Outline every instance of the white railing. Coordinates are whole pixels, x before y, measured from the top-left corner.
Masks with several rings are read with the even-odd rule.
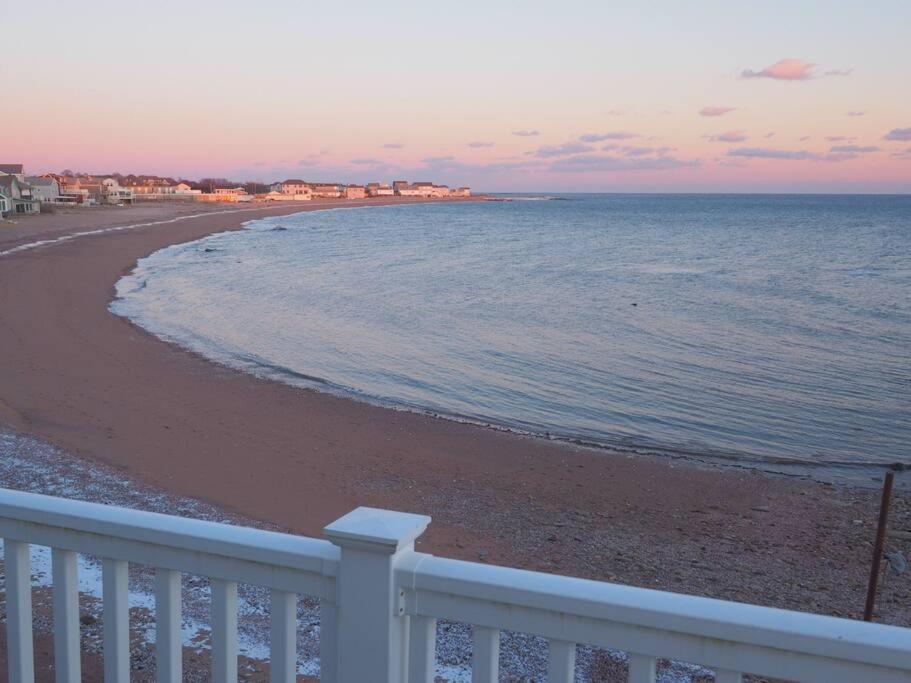
[[[886,683],[911,681],[911,630],[907,629],[447,559],[413,551],[430,518],[361,507],[325,528],[327,541],[0,489],[0,534],[4,540],[9,681],[29,683],[34,679],[29,543],[53,548],[53,619],[56,681],[80,681],[78,594],[76,552],[103,557],[103,644],[105,681],[123,683],[129,680],[128,561],[156,567],[156,676],[160,683],[181,681],[181,572],[212,578],[212,662],[214,682],[237,681],[237,583],[248,583],[271,588],[271,681],[286,683],[296,680],[296,596],[300,594],[318,597],[321,605],[321,679],[332,682],[431,683],[436,669],[436,620],[443,619],[471,624],[474,635],[472,681],[498,681],[500,631],[507,630],[537,635],[549,641],[548,682],[574,682],[576,644],[628,651],[630,682],[654,682],[657,658],[697,663],[715,670],[719,683],[741,681],[742,672],[796,681]]]

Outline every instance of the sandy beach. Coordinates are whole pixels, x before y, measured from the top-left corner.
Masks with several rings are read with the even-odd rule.
[[[590,450],[388,409],[255,378],[217,365],[156,338],[108,311],[116,281],[142,257],[168,245],[235,228],[254,218],[325,208],[324,202],[236,210],[232,207],[164,204],[45,215],[0,225],[0,252],[37,240],[55,240],[75,232],[148,222],[152,225],[82,237],[0,256],[0,429],[37,437],[89,462],[102,463],[153,486],[302,534],[319,535],[324,525],[360,504],[431,514],[434,521],[418,548],[436,554],[854,618],[862,613],[879,492],[638,454]],[[880,597],[877,620],[908,626],[910,594],[900,581],[885,582]],[[911,534],[911,506],[905,493],[893,502],[890,545],[907,553]]]

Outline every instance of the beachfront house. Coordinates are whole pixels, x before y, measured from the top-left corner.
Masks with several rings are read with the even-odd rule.
[[[423,190],[419,186],[407,184],[399,184],[395,189],[395,195],[403,197],[418,197],[423,196]]]
[[[289,196],[304,195],[312,195],[311,185],[303,180],[297,179],[288,179],[274,185],[272,189]]]
[[[342,190],[338,184],[318,184],[312,186],[312,196],[315,198],[340,198],[342,195]]]
[[[26,176],[26,182],[32,187],[35,197],[39,202],[46,203],[60,203],[60,185],[54,177],[49,175],[43,176]]]
[[[112,177],[105,177],[100,180],[100,191],[101,203],[117,205],[120,204],[132,204],[134,196],[133,192],[130,188],[121,186],[116,178]]]
[[[365,187],[357,185],[349,185],[344,188],[344,197],[347,199],[362,199],[366,197],[366,192]]]
[[[15,174],[8,174],[4,172],[0,174],[0,190],[7,200],[3,203],[8,206],[8,214],[32,214],[40,212],[40,202],[35,196],[32,186],[19,178],[24,177],[21,173]]]
[[[471,197],[471,192],[469,187],[462,187],[451,190],[451,196],[462,197]]]
[[[371,197],[392,196],[395,194],[393,189],[390,185],[383,183],[371,183],[366,186],[366,194]]]
[[[214,202],[250,202],[254,199],[253,195],[247,193],[246,189],[242,187],[232,187],[228,188],[216,188],[210,193],[202,193],[195,195],[195,199],[199,201]]]

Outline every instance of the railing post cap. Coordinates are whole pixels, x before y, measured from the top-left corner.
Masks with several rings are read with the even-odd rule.
[[[339,546],[390,554],[394,554],[411,543],[424,532],[431,520],[429,516],[365,507],[359,507],[324,528],[324,534],[334,543]]]

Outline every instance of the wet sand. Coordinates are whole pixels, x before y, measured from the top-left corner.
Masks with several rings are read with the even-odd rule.
[[[136,260],[164,246],[235,228],[256,217],[325,208],[315,203],[222,213],[227,207],[157,205],[23,218],[11,226],[0,223],[0,251],[21,243],[99,227],[167,219],[203,209],[206,215],[125,231],[104,233],[0,257],[0,428],[35,436],[89,461],[103,462],[153,486],[209,502],[234,513],[309,535],[319,535],[324,525],[360,504],[431,514],[434,520],[418,548],[437,554],[844,616],[858,616],[862,610],[878,501],[878,492],[641,455],[590,450],[383,408],[246,376],[161,341],[107,310],[118,278],[132,269]],[[894,577],[881,592],[879,619],[908,625],[910,592],[907,577]],[[911,518],[906,494],[899,494],[893,506],[891,547],[908,552]]]

